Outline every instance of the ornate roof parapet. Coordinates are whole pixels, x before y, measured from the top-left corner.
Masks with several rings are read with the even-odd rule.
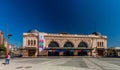
[[[100,37],[107,38],[107,36],[105,36],[99,35],[101,36],[97,35],[89,34],[91,35],[85,35],[73,34],[46,34],[46,36],[62,36],[66,37],[64,36],[69,37],[88,37],[99,38]]]

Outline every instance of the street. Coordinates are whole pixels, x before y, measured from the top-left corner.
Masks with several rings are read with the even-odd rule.
[[[71,70],[119,70],[120,68],[120,58],[100,58],[84,57],[79,57],[73,56],[75,57],[63,57],[65,56],[61,57],[63,56],[58,57],[54,57],[50,56],[52,57],[47,57],[31,58],[15,58],[11,59],[11,61],[9,65],[5,65],[1,64],[4,62],[4,59],[0,59],[0,70],[68,70],[66,69]]]

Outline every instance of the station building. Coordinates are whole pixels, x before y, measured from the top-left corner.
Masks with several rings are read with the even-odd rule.
[[[22,50],[24,58],[25,57],[29,57],[46,56],[103,56],[104,54],[104,52],[107,47],[107,36],[104,36],[97,32],[92,33],[88,35],[73,34],[69,34],[64,32],[64,33],[53,34],[41,32],[37,31],[39,30],[33,29],[27,32],[23,33],[23,45]]]

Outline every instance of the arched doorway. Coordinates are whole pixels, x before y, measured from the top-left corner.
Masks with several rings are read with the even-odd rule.
[[[78,52],[78,56],[87,56],[88,55],[87,52],[88,54],[87,50],[81,50]],[[87,48],[88,47],[86,43],[84,42],[80,42],[78,46],[79,47],[83,48]]]
[[[54,50],[48,50],[48,56],[59,56],[59,52],[57,52]],[[48,47],[59,47],[58,43],[54,41],[53,41],[49,43]]]
[[[66,56],[73,56],[73,51],[69,50],[66,50],[63,55]],[[66,42],[64,45],[64,47],[74,47],[72,43],[70,42]]]
[[[28,50],[28,56],[35,56],[36,50]]]

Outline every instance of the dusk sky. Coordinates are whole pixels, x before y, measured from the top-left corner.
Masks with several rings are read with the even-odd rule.
[[[90,34],[96,31],[102,33],[100,34],[108,36],[108,47],[115,46],[120,46],[120,0],[0,0],[0,30],[3,31],[5,36],[3,37],[6,37],[6,31],[8,28],[8,33],[13,35],[9,40],[9,41],[11,44],[15,44],[22,45],[23,33],[24,32],[26,32],[31,29],[37,29],[41,32],[53,33],[66,32],[72,34]],[[95,27],[95,23],[96,25],[96,30]]]

